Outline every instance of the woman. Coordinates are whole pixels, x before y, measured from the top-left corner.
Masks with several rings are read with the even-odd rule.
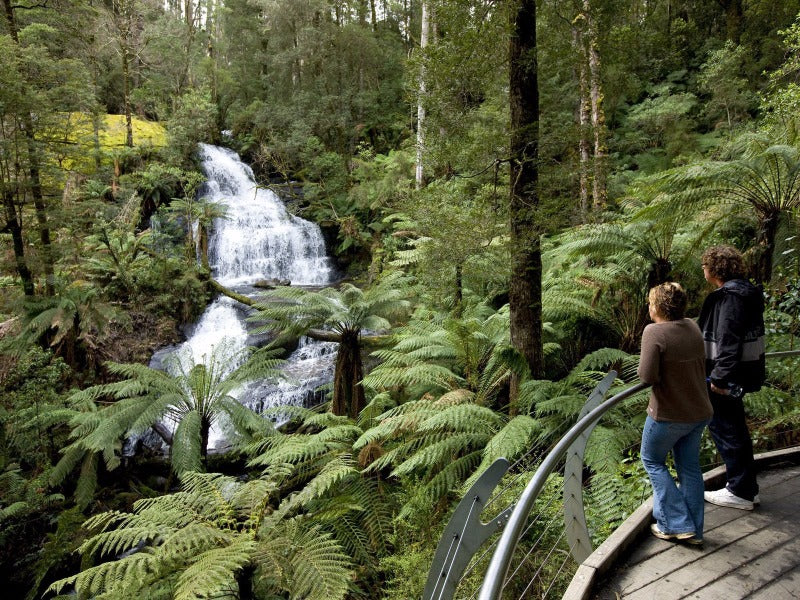
[[[641,458],[653,486],[653,514],[656,522],[650,526],[654,536],[667,540],[684,540],[693,544],[702,544],[704,515],[704,486],[699,460],[700,437],[712,414],[705,378],[705,355],[702,335],[697,324],[683,315],[688,301],[686,293],[678,283],[668,282],[652,288],[649,293],[649,313],[653,323],[644,328],[638,372],[640,380],[652,386],[641,446]],[[671,450],[680,487],[675,482],[666,465],[667,456]]]

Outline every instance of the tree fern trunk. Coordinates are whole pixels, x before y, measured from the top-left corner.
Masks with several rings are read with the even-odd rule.
[[[332,412],[338,416],[346,415],[355,419],[366,404],[364,390],[360,383],[363,378],[363,366],[358,332],[346,331],[342,335],[337,354],[335,367]]]
[[[759,216],[759,224],[754,252],[755,255],[752,261],[752,275],[756,282],[763,284],[769,282],[772,272],[773,255],[775,247],[775,240],[778,228],[780,216],[780,212],[771,212]]]
[[[201,428],[200,426],[201,442],[200,449],[201,455],[201,459],[204,466],[205,466],[207,457],[208,450],[208,446],[210,427],[211,423],[207,416],[203,416],[201,419]]]

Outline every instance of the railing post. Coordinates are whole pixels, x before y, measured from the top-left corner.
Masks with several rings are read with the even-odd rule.
[[[563,508],[565,523],[565,533],[573,558],[579,563],[583,562],[593,551],[585,516],[583,497],[583,470],[585,449],[589,438],[597,422],[588,426],[573,444],[568,448],[564,470]],[[579,414],[578,421],[600,404],[616,378],[617,373],[611,370],[595,388]]]
[[[467,565],[483,542],[505,524],[513,507],[508,507],[488,523],[482,523],[480,519],[483,510],[492,492],[508,470],[509,464],[505,458],[498,458],[475,482],[459,503],[442,535],[433,559],[423,594],[423,600],[451,600]]]

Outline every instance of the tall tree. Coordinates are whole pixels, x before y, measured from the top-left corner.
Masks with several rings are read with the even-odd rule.
[[[423,186],[423,156],[425,148],[425,116],[426,72],[425,66],[426,58],[424,53],[428,44],[430,24],[430,15],[429,4],[427,0],[423,0],[422,5],[420,48],[422,54],[419,75],[419,92],[417,108],[417,137],[415,178],[417,190]]]
[[[27,173],[29,178],[28,185],[33,202],[40,236],[42,256],[46,280],[45,285],[46,295],[53,295],[55,278],[54,273],[54,259],[51,242],[50,228],[41,180],[41,170],[42,158],[38,143],[36,139],[35,118],[31,111],[26,110],[21,113],[22,130],[27,151]],[[4,10],[8,31],[18,51],[20,45],[17,24],[11,0],[3,0]],[[24,82],[25,78],[20,72],[20,76]]]
[[[592,186],[593,206],[595,210],[602,210],[607,202],[607,188],[606,184],[607,158],[605,112],[603,105],[603,94],[601,76],[601,66],[598,48],[598,35],[596,18],[592,13],[593,8],[589,0],[583,0],[583,5],[586,29],[585,39],[589,73],[589,85],[590,113],[594,144],[594,156]]]
[[[538,216],[539,199],[538,190],[539,102],[536,30],[536,0],[521,0],[512,3],[509,51],[509,95],[511,122],[510,163],[510,215],[511,277],[509,292],[511,343],[525,357],[533,377],[540,378],[543,368],[542,325],[541,311],[542,295],[541,279],[542,271],[540,239],[541,227]],[[518,375],[511,379],[512,406],[515,401],[520,381]]]

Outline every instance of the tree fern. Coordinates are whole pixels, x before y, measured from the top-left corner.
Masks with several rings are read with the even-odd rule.
[[[257,377],[280,375],[276,368],[282,363],[276,356],[277,350],[257,349],[241,364],[230,367],[225,356],[226,348],[222,345],[214,349],[206,362],[187,368],[179,365],[179,358],[173,358],[175,375],[137,364],[108,363],[109,373],[126,378],[116,382],[94,386],[73,394],[69,400],[76,408],[70,421],[73,441],[64,451],[64,455],[52,473],[52,484],[60,484],[82,460],[84,465],[78,484],[81,502],[85,502],[91,497],[92,477],[86,467],[97,464],[97,457],[102,457],[108,470],[117,468],[123,440],[129,436],[139,434],[153,425],[170,420],[177,424],[171,440],[172,469],[178,474],[202,469],[209,430],[216,420],[225,417],[235,430],[248,438],[255,433],[268,435],[273,428],[271,423],[240,404],[232,395],[239,387]],[[98,407],[99,401],[110,397],[115,401]]]
[[[144,597],[196,598],[201,597],[241,597],[240,583],[251,588],[264,586],[259,560],[269,548],[291,549],[290,569],[277,581],[268,586],[272,593],[287,593],[292,597],[320,597],[323,593],[332,598],[342,598],[350,580],[349,561],[337,543],[327,534],[299,523],[289,525],[274,518],[263,518],[266,500],[275,489],[274,485],[261,481],[242,483],[233,478],[214,474],[191,473],[185,476],[183,490],[176,494],[143,500],[135,504],[133,513],[112,512],[100,514],[88,520],[85,526],[96,533],[79,548],[87,559],[112,558],[53,584],[49,590],[57,592],[73,589],[79,594],[101,598]],[[247,567],[255,574],[252,578],[241,576]]]
[[[283,524],[276,529],[280,539],[259,543],[254,555],[255,562],[258,566],[255,573],[256,585],[268,589],[288,589],[291,581],[291,597],[302,598],[309,600],[335,600],[345,597],[350,583],[350,561],[330,534],[326,534],[318,527],[311,527],[306,530],[295,520]]]
[[[362,337],[370,331],[389,330],[392,322],[404,317],[409,308],[407,278],[399,271],[385,273],[376,284],[365,290],[348,283],[341,284],[338,289],[327,288],[318,292],[312,292],[298,288],[284,288],[263,294],[268,301],[257,304],[258,314],[252,319],[270,323],[264,329],[279,329],[285,337],[305,335],[338,343],[331,410],[337,415],[347,415],[355,420],[367,402],[362,385],[364,369],[362,359]]]

